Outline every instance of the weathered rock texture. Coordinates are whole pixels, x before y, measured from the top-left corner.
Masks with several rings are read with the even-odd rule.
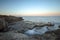
[[[18,17],[12,16],[0,15],[0,32],[5,31],[7,31],[8,27],[9,24],[10,26],[10,24],[18,21],[22,21],[24,19],[22,17]]]
[[[8,27],[8,23],[3,19],[5,18],[0,18],[0,32],[5,31],[6,31]]]
[[[21,33],[17,33],[11,32],[7,32],[5,33],[0,33],[0,40],[37,40],[33,38]]]
[[[12,16],[0,15],[0,18],[5,18],[3,19],[9,23],[20,21],[24,20],[23,19],[22,17],[18,17]]]
[[[35,25],[33,28],[37,27],[41,27],[48,26],[49,27],[54,26],[54,24],[49,22],[47,23],[43,23]]]
[[[60,40],[60,29],[53,31],[56,35],[56,37],[57,35],[56,40]]]
[[[17,22],[13,25],[8,26],[11,27],[10,30],[16,30],[20,33],[23,33],[28,30],[33,28],[35,26],[28,23],[23,22],[25,21],[20,21],[18,22]]]

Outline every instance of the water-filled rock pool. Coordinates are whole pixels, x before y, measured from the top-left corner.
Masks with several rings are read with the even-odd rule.
[[[46,26],[42,27],[38,27],[34,28],[31,30],[26,31],[25,34],[29,35],[33,35],[37,34],[41,35],[49,31],[53,31],[59,29],[58,25],[56,24],[53,26],[49,26],[51,27]]]

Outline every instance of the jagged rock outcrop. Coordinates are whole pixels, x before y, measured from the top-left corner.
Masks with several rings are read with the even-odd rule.
[[[35,25],[34,28],[37,27],[39,27],[50,26],[48,27],[53,26],[55,25],[49,22],[44,24],[43,23],[38,25]]]
[[[18,21],[22,21],[24,19],[21,17],[17,17],[13,16],[1,15],[0,16],[0,32],[5,31],[9,30],[8,29],[8,25],[10,25],[10,24]]]
[[[6,22],[7,21],[9,23],[11,23],[24,20],[22,17],[17,17],[13,16],[1,15],[0,14],[0,18],[4,18]]]

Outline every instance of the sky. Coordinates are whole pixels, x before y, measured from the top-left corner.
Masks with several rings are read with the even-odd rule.
[[[8,15],[21,16],[60,16],[60,0],[0,0],[0,15],[3,14],[4,15]]]

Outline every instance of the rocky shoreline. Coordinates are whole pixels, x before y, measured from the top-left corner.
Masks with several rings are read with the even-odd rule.
[[[57,29],[52,31],[47,31],[47,32],[45,32],[43,35],[40,35],[40,32],[42,32],[41,29],[43,29],[44,28],[43,33],[45,31],[45,28],[44,27],[47,27],[48,30],[50,30],[50,28],[54,28],[55,27],[55,24],[54,23],[48,22],[48,23],[40,23],[40,22],[39,23],[36,23],[36,22],[31,22],[31,21],[24,21],[24,19],[22,17],[8,16],[7,15],[0,15],[0,40],[60,40],[60,36],[59,35],[60,35],[60,29]],[[57,26],[58,28],[60,28],[60,25]],[[36,32],[31,30],[36,30]],[[32,33],[35,35],[32,35]],[[29,32],[31,32],[29,33]],[[30,34],[31,33],[31,35]],[[35,34],[34,33],[35,33]],[[39,33],[39,34],[38,34]]]

